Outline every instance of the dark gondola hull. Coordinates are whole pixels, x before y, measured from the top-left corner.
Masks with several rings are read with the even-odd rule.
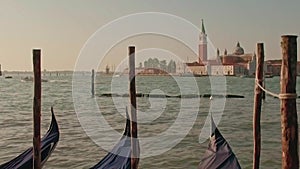
[[[209,146],[204,155],[198,167],[198,169],[241,169],[240,165],[237,158],[236,157],[231,148],[216,126],[212,118],[211,119],[212,133],[210,139]]]
[[[126,115],[127,117],[125,129],[123,135],[119,141],[114,147],[111,152],[110,152],[97,164],[90,169],[130,169],[131,167],[131,137],[130,126],[130,122],[127,110],[126,108]],[[138,148],[139,150],[139,143],[137,139]]]
[[[50,126],[47,132],[43,138],[41,140],[41,165],[43,166],[51,154],[54,150],[59,140],[59,130],[57,122],[54,114],[52,109],[51,107],[52,117],[52,118]],[[0,169],[28,169],[33,168],[33,148],[31,147],[21,154],[15,158],[8,162],[1,165],[0,164]]]

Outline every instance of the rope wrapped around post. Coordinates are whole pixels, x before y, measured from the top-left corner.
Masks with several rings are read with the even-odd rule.
[[[283,99],[296,99],[298,97],[296,93],[284,93],[276,94],[272,92],[267,90],[260,85],[258,80],[256,79],[255,81],[256,85],[262,89],[263,91],[272,96],[278,98],[282,100]]]

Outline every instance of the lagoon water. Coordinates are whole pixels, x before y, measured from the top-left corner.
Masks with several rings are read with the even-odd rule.
[[[248,169],[252,168],[252,153],[253,149],[252,130],[254,78],[226,77],[226,83],[213,82],[208,77],[196,77],[197,91],[195,91],[193,77],[143,76],[137,78],[137,91],[143,93],[163,93],[173,95],[179,95],[183,91],[188,94],[198,93],[203,94],[217,91],[224,86],[228,94],[238,94],[246,97],[241,99],[231,98],[226,98],[225,107],[218,128],[231,146],[243,168]],[[151,156],[152,152],[143,152],[147,157],[140,159],[140,168],[151,169],[163,168],[168,169],[188,169],[197,168],[199,162],[208,145],[208,140],[199,143],[199,136],[209,111],[210,104],[216,99],[202,98],[198,101],[192,98],[137,98],[138,110],[145,112],[139,126],[139,138],[154,137],[167,130],[175,123],[181,111],[194,111],[195,105],[200,108],[195,117],[194,121],[186,121],[186,123],[192,123],[191,128],[177,145],[159,155]],[[80,169],[92,167],[107,153],[88,136],[79,121],[75,110],[74,99],[72,93],[72,73],[46,75],[42,77],[50,81],[42,83],[42,136],[47,130],[51,119],[50,106],[54,106],[61,133],[60,140],[55,150],[43,168],[54,169],[76,168]],[[22,152],[28,147],[32,145],[32,125],[33,83],[20,81],[22,77],[29,75],[14,73],[12,79],[0,78],[0,164],[8,161]],[[100,94],[113,92],[118,93],[127,93],[127,76],[115,77],[112,83],[111,76],[97,75],[96,80],[96,94],[94,98],[90,97],[90,88],[81,90],[87,94],[82,96],[84,100],[94,100],[98,105],[104,118],[112,128],[122,134],[124,126],[124,115],[127,98],[125,97],[114,100],[110,97],[100,97]],[[268,96],[263,104],[261,121],[262,135],[261,168],[281,168],[281,139],[280,116],[280,103],[278,99]],[[279,93],[280,77],[266,79],[266,87],[275,93]],[[83,86],[90,86],[90,73],[81,74]],[[297,93],[300,94],[300,80],[298,76]],[[87,110],[91,107],[82,103],[81,107]],[[300,98],[297,102],[298,113],[300,106]],[[211,89],[212,82],[217,87]],[[150,114],[153,109],[154,115]],[[155,140],[162,142],[164,140]]]

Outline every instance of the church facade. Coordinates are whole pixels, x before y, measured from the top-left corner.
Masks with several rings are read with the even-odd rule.
[[[227,49],[225,49],[224,54],[221,56],[218,48],[217,51],[216,60],[208,60],[207,44],[207,35],[205,29],[203,19],[201,27],[202,25],[201,31],[199,37],[199,54],[197,62],[190,63],[186,63],[186,70],[184,71],[194,74],[195,76],[216,75],[239,76],[253,76],[255,72],[256,62],[256,57],[255,53],[245,53],[239,42],[237,44],[232,53],[228,55]]]
[[[218,53],[218,58],[224,67],[227,67],[227,69],[228,70],[224,71],[224,75],[231,75],[236,76],[243,75],[252,76],[255,74],[256,62],[256,54],[254,53],[244,53],[244,49],[241,47],[239,41],[231,54],[228,54],[226,48],[223,55],[219,55]]]

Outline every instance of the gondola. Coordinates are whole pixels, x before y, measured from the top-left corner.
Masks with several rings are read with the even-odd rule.
[[[50,126],[47,132],[43,138],[41,140],[41,165],[43,166],[54,150],[59,140],[59,130],[58,126],[53,110],[52,106],[51,108],[52,118]],[[33,147],[31,147],[21,154],[15,158],[8,162],[1,165],[0,164],[0,169],[28,169],[33,168]]]
[[[119,141],[114,147],[111,152],[110,152],[98,163],[94,166],[89,169],[130,169],[131,167],[131,137],[130,122],[127,110],[126,108],[126,116],[127,116],[125,129],[123,135],[120,139]],[[138,150],[139,153],[139,144],[137,140],[138,146],[137,144]]]
[[[212,117],[211,118],[211,128],[212,128],[210,140],[208,148],[205,153],[198,167],[198,169],[241,169],[240,165],[237,158],[236,157],[231,148],[218,129],[215,124]]]

